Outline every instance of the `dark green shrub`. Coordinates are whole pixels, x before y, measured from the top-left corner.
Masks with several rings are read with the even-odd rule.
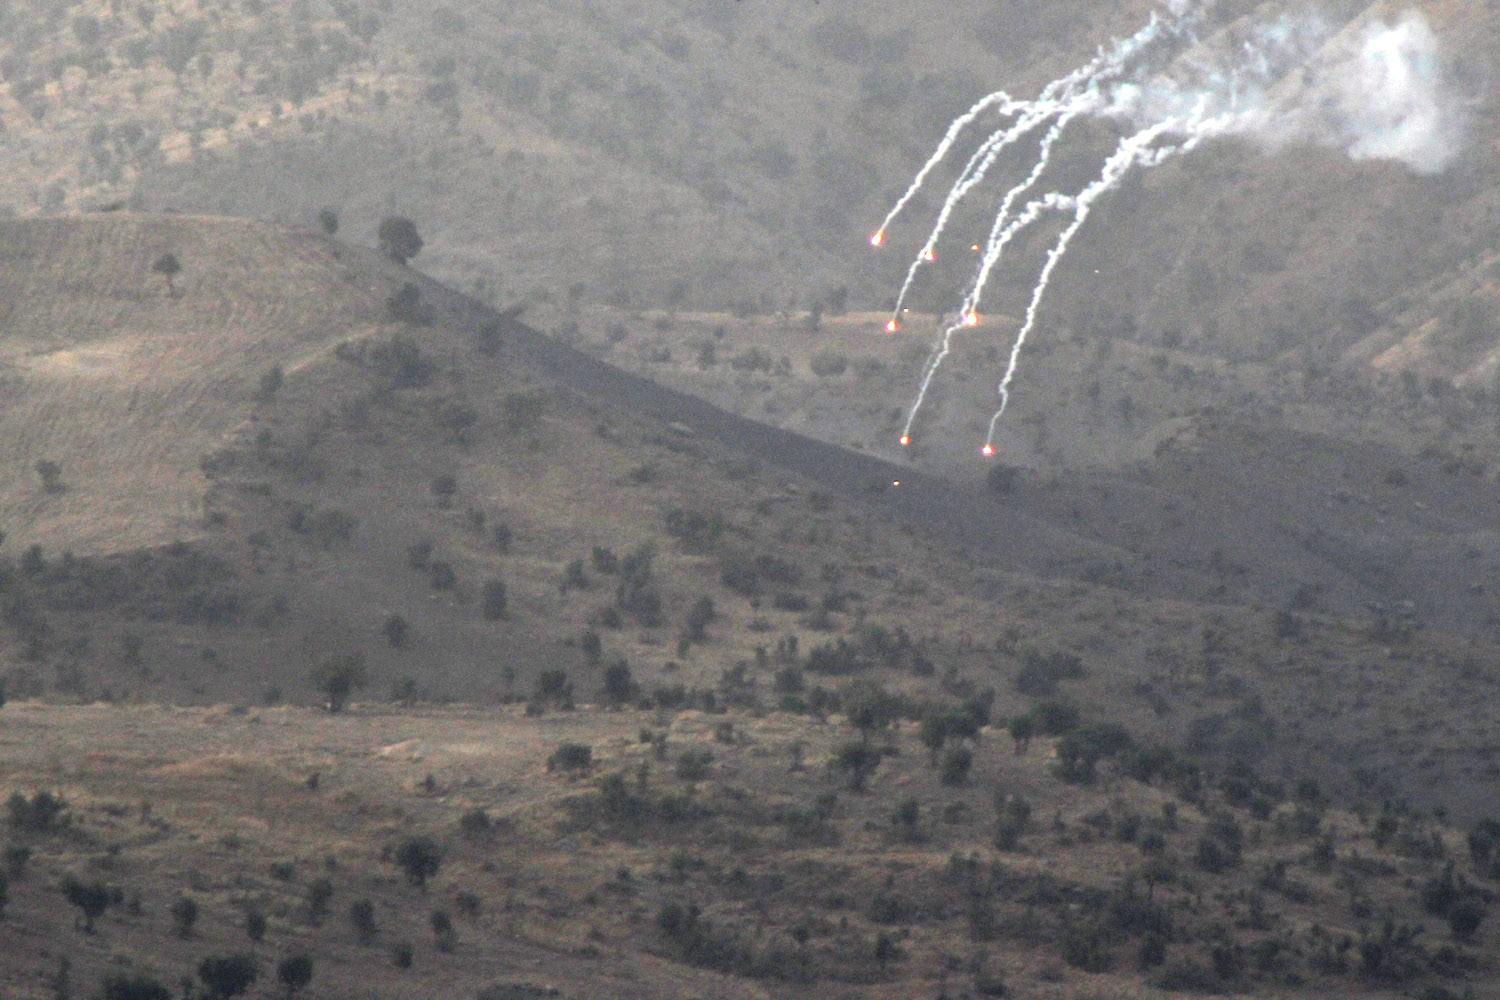
[[[66,802],[59,796],[45,790],[34,793],[30,798],[18,792],[12,794],[7,801],[8,822],[13,828],[26,833],[40,834],[53,833],[68,826]]]
[[[427,881],[439,871],[443,858],[443,851],[435,841],[428,837],[418,836],[406,838],[398,847],[394,856],[396,864],[402,869],[411,883],[419,887],[425,887]]]
[[[564,743],[558,747],[548,759],[547,764],[548,771],[557,770],[573,773],[591,770],[593,762],[591,746],[575,743]]]
[[[203,959],[198,968],[198,977],[203,984],[206,995],[213,1000],[226,1000],[243,994],[254,984],[258,977],[257,963],[253,955],[246,953],[224,956],[216,956]]]
[[[1031,804],[1025,798],[1018,796],[1006,796],[997,802],[997,817],[994,841],[997,848],[1003,851],[1015,850],[1029,822],[1032,811]]]
[[[310,983],[313,975],[314,964],[312,958],[307,953],[299,953],[287,957],[277,964],[277,978],[286,990],[288,997],[293,997]]]
[[[679,755],[675,765],[675,773],[679,778],[689,781],[698,781],[708,777],[714,758],[713,752],[705,748],[689,748]]]
[[[491,578],[485,581],[482,591],[482,611],[484,619],[488,621],[495,621],[505,617],[508,605],[506,584],[498,578]]]
[[[836,750],[831,761],[831,767],[844,774],[849,788],[853,791],[863,791],[882,761],[880,751],[863,741],[845,743]]]
[[[362,899],[351,904],[348,914],[350,923],[355,932],[358,942],[363,946],[371,945],[377,934],[377,927],[374,906],[370,899]]]
[[[69,874],[64,880],[62,887],[64,897],[68,903],[78,909],[82,918],[82,928],[85,933],[92,934],[97,920],[107,909],[113,900],[115,893],[103,883],[95,881],[86,883]]]
[[[173,921],[174,931],[179,938],[186,939],[192,937],[200,912],[197,902],[190,897],[183,895],[176,899],[171,908],[171,914]]]
[[[941,782],[947,786],[960,786],[966,783],[973,760],[973,754],[967,747],[960,746],[949,748],[943,756],[940,771]]]
[[[171,1000],[171,994],[168,988],[158,981],[146,976],[114,973],[105,977],[101,987],[100,1000]]]
[[[343,710],[354,691],[365,687],[368,677],[363,653],[353,653],[326,658],[313,672],[312,679],[315,688],[325,695],[327,711],[336,714]]]

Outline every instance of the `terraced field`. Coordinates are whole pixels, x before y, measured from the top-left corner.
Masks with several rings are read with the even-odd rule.
[[[264,224],[225,221],[206,226],[189,217],[96,216],[84,226],[68,220],[0,224],[0,364],[7,390],[0,404],[0,462],[13,471],[0,489],[0,523],[24,528],[30,542],[81,553],[121,552],[195,538],[201,533],[206,483],[198,463],[250,416],[259,375],[277,364],[290,372],[329,349],[335,338],[376,324],[381,301],[355,270],[339,262],[336,248]],[[60,465],[62,491],[48,494],[33,469],[42,460]],[[171,288],[151,266],[168,252],[184,267]]]

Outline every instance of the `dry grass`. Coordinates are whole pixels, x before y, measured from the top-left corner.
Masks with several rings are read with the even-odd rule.
[[[74,822],[69,834],[39,838],[26,876],[14,882],[6,920],[11,935],[0,983],[17,1000],[47,996],[41,984],[66,952],[75,984],[89,984],[108,967],[142,966],[170,980],[205,955],[248,947],[241,925],[244,908],[257,906],[271,917],[261,965],[301,948],[317,957],[315,988],[322,997],[469,994],[498,980],[558,987],[562,996],[814,996],[899,997],[973,981],[972,953],[1027,996],[1196,997],[1146,988],[1124,961],[1114,974],[1087,975],[1058,962],[1056,938],[1029,936],[1059,919],[1052,903],[1020,908],[1003,893],[997,897],[999,940],[977,946],[968,940],[960,886],[945,875],[953,856],[979,852],[1015,887],[1053,885],[1068,894],[1110,891],[1141,864],[1136,848],[1088,832],[1093,813],[1136,814],[1166,835],[1169,853],[1188,852],[1205,817],[1188,805],[1168,828],[1158,822],[1168,793],[1114,777],[1082,790],[1053,778],[1046,740],[1019,757],[997,733],[986,734],[968,787],[941,788],[908,730],[865,796],[841,794],[832,821],[840,840],[829,847],[786,847],[772,815],[840,787],[824,761],[841,728],[793,718],[581,712],[541,717],[463,708],[389,711],[367,706],[333,719],[300,709],[239,710],[13,704],[6,708],[0,788],[52,788],[66,796]],[[722,977],[673,961],[653,922],[659,905],[697,898],[715,923],[769,945],[799,920],[815,927],[809,953],[852,972],[860,967],[848,948],[865,946],[882,930],[897,934],[905,958],[867,984],[810,986]],[[621,771],[634,789],[643,765],[652,796],[689,788],[635,736],[642,727],[665,734],[672,758],[691,746],[711,748],[715,763],[693,795],[710,816],[679,831],[651,824],[638,830],[576,817],[594,782],[547,771],[550,750],[571,740],[593,747],[596,775]],[[1375,911],[1409,912],[1414,897],[1401,881],[1435,869],[1374,847],[1364,821],[1330,812],[1340,855],[1391,866],[1381,875],[1323,874],[1295,861],[1290,876],[1306,887],[1296,903],[1265,894],[1277,936],[1299,939],[1313,925],[1357,936],[1362,923],[1344,913],[1348,885]],[[1304,850],[1260,822],[1242,818],[1250,830],[1245,864],[1224,877],[1182,869],[1160,897],[1184,919],[1183,954],[1213,910],[1243,916],[1250,880],[1270,862]],[[121,886],[142,912],[112,911],[92,937],[73,930],[55,881],[69,870]],[[448,849],[442,872],[426,892],[407,887],[384,853],[399,837],[430,832]],[[1036,817],[1018,850],[995,853],[989,842],[990,789],[1028,797]],[[1396,996],[1371,983],[1319,977],[1300,986],[1273,979],[1244,987],[1255,996]],[[460,890],[478,894],[482,913],[458,921],[460,945],[452,955],[434,951],[424,918],[431,907],[452,907]],[[381,936],[371,948],[357,946],[343,913],[360,896],[374,900]],[[203,915],[191,940],[173,938],[165,910],[180,891],[198,899]],[[889,812],[908,795],[923,803],[920,840],[892,836]],[[872,922],[866,912],[883,885],[916,911],[891,927]],[[306,884],[319,876],[334,882],[332,913],[320,922],[307,915]],[[417,942],[417,961],[410,972],[382,971],[385,949],[403,938]],[[477,807],[497,824],[493,838],[467,839],[458,833],[458,817]],[[803,771],[787,771],[793,742],[805,746]],[[287,881],[270,875],[277,863],[291,863]],[[736,733],[731,743],[712,735],[727,723]],[[1482,956],[1493,929],[1473,947]]]
[[[191,218],[140,219],[105,214],[76,222],[0,223],[4,267],[0,271],[0,366],[7,388],[0,442],[0,463],[12,471],[0,492],[0,520],[46,548],[86,554],[131,551],[200,535],[206,484],[198,462],[249,417],[259,375],[276,363],[291,372],[329,347],[335,336],[372,322],[381,303],[336,258],[336,248],[255,223],[202,224]],[[61,465],[64,493],[47,495],[32,468],[44,459]],[[176,255],[184,267],[171,294],[151,266],[165,252]]]

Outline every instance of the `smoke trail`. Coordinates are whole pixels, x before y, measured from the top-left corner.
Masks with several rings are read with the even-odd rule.
[[[1023,115],[1009,128],[991,136],[970,161],[969,167],[950,192],[941,209],[933,229],[926,242],[910,266],[896,299],[891,323],[897,325],[907,297],[923,264],[932,261],[938,243],[954,211],[971,190],[985,180],[989,170],[1004,151],[1053,114],[1054,107],[1049,101],[1041,111],[1034,110]]]
[[[1189,153],[1206,139],[1229,130],[1240,116],[1225,114],[1212,119],[1187,122],[1170,119],[1144,129],[1122,140],[1116,151],[1106,162],[1099,178],[1069,201],[1074,210],[1074,218],[1060,235],[1049,254],[1034,288],[1024,322],[1015,339],[1004,376],[998,388],[1001,404],[990,420],[983,451],[985,455],[992,455],[999,422],[1007,409],[1010,397],[1009,392],[1027,338],[1034,328],[1055,270],[1067,253],[1072,240],[1085,224],[1098,199],[1116,187],[1134,166],[1152,168],[1172,157]],[[1153,148],[1152,144],[1163,135],[1173,131],[1189,132],[1189,138],[1179,145]]]
[[[1049,84],[1031,103],[992,94],[951,125],[945,138],[885,223],[893,221],[979,113],[998,104],[1018,117],[980,143],[951,188],[929,236],[900,289],[889,329],[897,330],[901,312],[922,264],[930,262],[957,205],[982,181],[1004,151],[1042,125],[1050,123],[1028,176],[1004,195],[986,241],[975,281],[965,296],[956,321],[947,323],[929,356],[900,440],[904,446],[960,329],[978,324],[978,309],[991,275],[1017,234],[1050,212],[1071,214],[1045,258],[998,388],[1001,404],[990,420],[983,452],[990,455],[1028,337],[1034,332],[1054,275],[1099,199],[1115,189],[1133,168],[1148,169],[1190,152],[1209,137],[1230,133],[1253,138],[1273,148],[1295,140],[1335,145],[1351,158],[1395,160],[1420,173],[1441,171],[1458,155],[1465,114],[1448,92],[1432,29],[1418,12],[1394,22],[1375,21],[1331,44],[1332,29],[1315,14],[1287,14],[1262,22],[1242,23],[1199,45],[1194,33],[1209,9],[1207,0],[1164,0],[1165,10],[1130,37],[1101,48],[1092,62]],[[1126,124],[1127,135],[1105,161],[1097,178],[1076,194],[1047,193],[1015,213],[1016,202],[1043,179],[1056,145],[1073,119],[1084,113]],[[1141,55],[1166,36],[1195,42],[1183,56],[1152,71]],[[884,242],[884,225],[873,242]]]
[[[1041,143],[1038,160],[1030,174],[1005,195],[986,243],[986,250],[976,279],[961,308],[958,321],[948,326],[941,336],[940,345],[927,362],[917,395],[911,407],[901,437],[907,439],[924,404],[934,378],[951,351],[953,337],[964,326],[976,322],[982,293],[1006,246],[1020,231],[1040,217],[1045,209],[1055,207],[1055,201],[1044,200],[1033,202],[1015,223],[1010,223],[1010,217],[1018,198],[1039,181],[1049,164],[1052,150],[1070,122],[1082,111],[1068,111],[1058,118]]]
[[[870,240],[877,248],[883,244],[886,232],[889,227],[921,189],[930,173],[943,161],[964,130],[989,108],[999,105],[999,114],[1004,115],[1012,114],[1024,107],[1025,103],[1016,101],[1002,90],[984,97],[952,123],[932,156],[918,173],[909,187],[886,216]]]
[[[938,243],[960,201],[982,181],[1000,153],[1048,118],[1060,111],[1086,106],[1098,100],[1098,85],[1122,72],[1135,56],[1158,39],[1164,30],[1173,35],[1182,35],[1201,16],[1193,4],[1184,0],[1169,4],[1170,17],[1166,20],[1153,11],[1146,24],[1134,34],[1106,48],[1102,47],[1090,62],[1046,86],[1037,99],[1011,128],[992,135],[970,161],[964,173],[950,190],[931,233],[911,266],[899,292],[888,329],[894,332],[898,327],[904,303],[922,265],[931,262]],[[871,241],[878,246],[884,241],[884,228]]]

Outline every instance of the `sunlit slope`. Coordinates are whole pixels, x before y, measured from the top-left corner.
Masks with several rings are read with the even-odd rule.
[[[70,220],[0,223],[0,363],[6,391],[0,399],[0,462],[10,471],[0,488],[0,523],[17,538],[81,553],[117,551],[191,537],[200,529],[204,484],[199,459],[246,416],[260,375],[274,364],[290,369],[372,315],[369,295],[338,262],[333,245],[298,239],[283,231],[256,223],[104,215]],[[48,493],[34,468],[45,460],[61,467],[61,490]],[[171,284],[152,267],[166,253],[182,265]]]

